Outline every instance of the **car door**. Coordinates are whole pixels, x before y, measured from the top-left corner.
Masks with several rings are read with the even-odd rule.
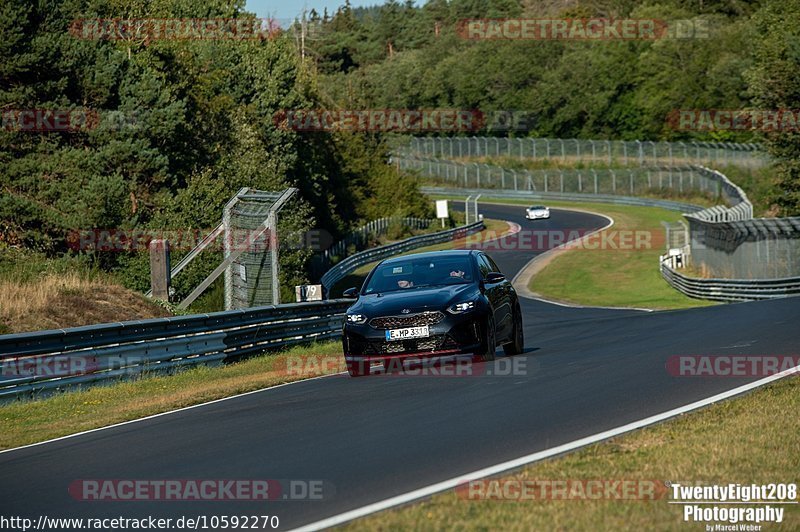
[[[503,327],[504,316],[503,303],[502,282],[489,283],[486,280],[488,274],[493,271],[492,266],[486,255],[480,253],[477,257],[477,261],[486,296],[493,311],[493,315],[497,339],[504,338]]]
[[[495,288],[498,293],[499,304],[497,308],[497,334],[498,340],[502,340],[506,338],[510,338],[513,332],[513,305],[514,301],[513,286],[508,278],[496,284]],[[497,265],[489,255],[484,256],[492,272],[502,273]]]

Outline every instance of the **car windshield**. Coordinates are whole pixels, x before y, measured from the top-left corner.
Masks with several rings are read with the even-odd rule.
[[[544,210],[547,208],[543,206],[533,206],[528,209],[533,210]]]
[[[403,290],[433,286],[470,283],[473,279],[473,273],[469,256],[453,256],[451,257],[429,258],[412,258],[382,264],[377,267],[364,291],[365,294]]]

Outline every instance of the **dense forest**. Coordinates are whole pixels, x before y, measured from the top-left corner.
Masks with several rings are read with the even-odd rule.
[[[271,191],[294,185],[301,193],[280,215],[282,232],[323,228],[335,237],[360,222],[391,214],[427,216],[430,209],[408,177],[399,194],[397,186],[404,180],[385,164],[387,151],[380,137],[321,133],[299,133],[277,127],[272,117],[281,109],[322,107],[313,72],[301,60],[291,35],[278,32],[256,39],[227,40],[223,39],[84,39],[74,31],[74,22],[83,19],[254,18],[244,11],[244,0],[4,0],[0,6],[0,105],[4,120],[0,133],[0,252],[13,246],[54,256],[72,252],[66,238],[76,230],[148,228],[171,230],[210,230],[220,222],[224,204],[241,186]],[[141,251],[130,253],[80,253],[96,266],[120,273],[119,278],[140,291],[149,287],[148,256]],[[91,119],[67,131],[41,131],[15,127],[13,111],[28,110],[86,110]],[[306,266],[314,250],[295,246],[282,252],[282,283],[289,287],[309,280]],[[178,296],[187,293],[219,258],[212,257],[180,277]]]
[[[324,95],[342,106],[353,108],[441,108],[478,109],[488,114],[500,111],[522,111],[525,115],[525,131],[487,131],[495,135],[641,140],[723,140],[765,143],[777,161],[776,176],[781,194],[774,199],[785,213],[800,213],[800,138],[796,129],[767,132],[740,130],[688,131],[675,128],[669,119],[676,110],[800,109],[800,2],[793,0],[742,1],[728,0],[432,0],[418,4],[393,0],[372,8],[351,8],[348,3],[333,13],[310,11],[304,28],[306,55],[314,60]],[[706,30],[695,38],[577,41],[551,40],[468,40],[459,30],[461,21],[473,19],[514,18],[624,18],[693,23]]]
[[[800,0],[652,0],[432,0],[418,3],[392,0],[371,8],[352,8],[347,2],[333,13],[310,10],[292,25],[256,39],[142,39],[127,35],[113,39],[88,39],[76,34],[75,22],[83,19],[208,18],[250,20],[244,0],[4,0],[0,6],[0,112],[0,251],[20,247],[53,257],[72,253],[66,236],[76,229],[109,228],[208,229],[219,223],[223,205],[241,186],[271,190],[295,185],[301,192],[281,216],[282,231],[327,230],[335,237],[367,220],[389,215],[430,216],[430,206],[411,179],[386,164],[390,141],[376,133],[294,131],[278,125],[274,117],[289,109],[476,109],[486,112],[514,110],[530,116],[524,129],[487,133],[504,135],[655,140],[707,139],[764,142],[776,160],[775,178],[781,193],[775,200],[785,213],[800,213],[800,143],[797,131],[683,131],[670,127],[668,118],[675,109],[797,109],[800,91]],[[468,40],[457,31],[462,20],[503,17],[619,18],[704,21],[710,33],[702,38],[581,42],[552,40]],[[131,288],[148,288],[147,253],[79,253],[94,266],[117,273]],[[94,126],[43,132],[14,128],[13,112],[24,110],[79,110]],[[288,287],[310,280],[308,265],[314,249],[287,249],[281,257],[283,284]],[[210,263],[206,261],[175,285],[180,295],[193,287]]]

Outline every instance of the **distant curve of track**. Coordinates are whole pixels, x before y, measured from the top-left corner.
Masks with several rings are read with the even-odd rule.
[[[342,375],[304,381],[134,423],[0,454],[0,514],[8,516],[117,517],[270,514],[280,516],[281,530],[309,523],[472,471],[581,438],[732,389],[755,378],[685,378],[671,376],[664,367],[669,356],[689,354],[759,354],[794,353],[799,342],[800,298],[664,312],[567,308],[527,299],[522,300],[527,350],[517,358],[527,374],[471,377],[373,377],[353,379]],[[320,479],[335,486],[336,495],[323,501],[261,502],[80,502],[69,496],[68,485],[78,479]],[[550,220],[525,221],[521,207],[481,204],[481,212],[487,217],[512,221],[526,228],[561,230],[592,229],[605,225],[607,220],[590,214],[554,210]],[[538,252],[517,249],[512,237],[497,251],[488,250],[510,278]],[[510,363],[498,353],[498,359],[488,368],[496,372]]]

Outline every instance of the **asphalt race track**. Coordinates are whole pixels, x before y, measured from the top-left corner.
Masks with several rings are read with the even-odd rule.
[[[306,381],[80,436],[0,454],[0,514],[33,517],[160,517],[240,515],[278,515],[281,530],[312,522],[485,467],[629,423],[734,388],[757,378],[672,377],[664,367],[669,356],[699,354],[795,354],[797,349],[800,298],[726,305],[691,310],[649,313],[629,310],[574,309],[523,299],[527,352],[515,358],[519,374],[504,374],[511,361],[501,355],[485,370],[496,374],[465,377],[377,375],[355,379],[340,375]],[[319,479],[336,490],[322,501],[229,502],[77,501],[69,495],[67,486],[78,479]],[[589,229],[604,226],[607,220],[593,215],[554,210],[550,220],[525,221],[523,207],[481,205],[484,216],[512,221],[527,229]],[[539,251],[519,249],[496,252],[488,250],[510,278]]]

